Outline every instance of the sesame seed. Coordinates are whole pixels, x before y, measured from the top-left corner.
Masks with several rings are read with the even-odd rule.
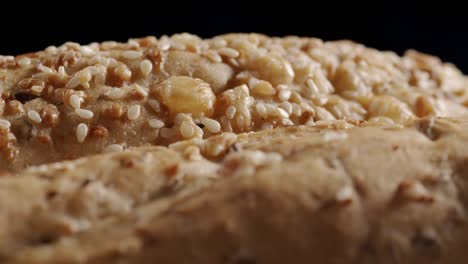
[[[94,115],[95,114],[91,111],[86,109],[76,109],[75,112],[80,118],[85,119],[91,119]]]
[[[268,114],[267,111],[267,110],[264,103],[260,102],[258,103],[257,103],[255,107],[258,113],[261,117],[266,118]]]
[[[236,114],[236,112],[237,110],[235,106],[229,106],[226,110],[225,114],[228,119],[233,119],[235,114]]]
[[[286,101],[290,99],[292,92],[289,90],[283,90],[279,92],[278,97],[281,101]]]
[[[215,63],[221,63],[222,61],[222,59],[216,51],[212,50],[208,50],[205,55],[208,59]]]
[[[122,52],[122,56],[126,59],[132,60],[140,58],[142,55],[142,53],[138,51],[131,50],[127,50],[127,51]]]
[[[237,50],[230,48],[222,48],[218,50],[218,52],[219,54],[230,58],[235,58],[239,56],[240,54]]]
[[[336,200],[339,202],[347,202],[351,200],[353,195],[353,189],[349,186],[345,186],[338,191],[336,195]]]
[[[291,103],[286,101],[287,102],[282,102],[280,105],[280,107],[286,111],[289,115],[292,113],[293,107]]]
[[[43,90],[43,86],[37,85],[35,85],[31,87],[31,91],[32,91],[37,94],[40,94]]]
[[[213,44],[214,48],[215,47],[221,48],[227,46],[227,41],[224,39],[217,38],[219,39],[215,39],[212,44]]]
[[[80,49],[81,54],[85,56],[91,56],[95,54],[95,52],[91,47],[87,46],[81,46]]]
[[[148,120],[148,123],[150,127],[158,129],[163,128],[165,124],[164,123],[164,122],[160,120],[155,118],[156,119],[152,119]]]
[[[132,105],[127,111],[127,118],[130,120],[136,120],[140,115],[140,105]]]
[[[160,112],[161,108],[160,110],[160,105],[159,101],[158,101],[154,99],[150,99],[149,101],[148,99],[148,103],[151,108],[156,112]]]
[[[209,131],[212,133],[216,133],[220,132],[221,128],[221,126],[219,122],[213,119],[208,118],[204,118],[201,122],[207,129]]]
[[[41,123],[42,121],[42,120],[38,112],[34,110],[29,110],[27,114],[28,118],[35,123]]]
[[[144,60],[140,62],[140,70],[145,77],[149,75],[151,72],[153,68],[153,67],[152,63],[148,60]]]
[[[58,71],[58,75],[59,79],[63,80],[67,75],[65,69],[65,67],[63,66],[59,66]]]
[[[159,48],[163,51],[169,50],[171,46],[171,42],[170,44],[169,39],[167,36],[162,36],[160,39],[159,44]]]
[[[105,148],[104,148],[103,152],[107,153],[110,152],[119,152],[123,151],[123,147],[119,144],[112,144],[110,145],[109,145]]]
[[[81,105],[81,98],[78,96],[74,94],[72,96],[71,94],[69,101],[71,106],[76,109],[79,109]]]
[[[135,91],[145,97],[149,96],[148,95],[148,93],[144,88],[137,84],[133,85],[135,86]]]
[[[301,106],[295,103],[292,103],[292,114],[295,116],[301,116],[302,114],[302,110]]]
[[[191,138],[194,134],[194,129],[191,123],[192,122],[187,121],[183,121],[180,127],[180,132],[182,136],[182,137],[187,138]]]
[[[66,86],[66,88],[74,89],[75,88],[80,84],[80,76],[78,75],[76,75],[70,79],[65,86]]]
[[[37,67],[38,70],[44,73],[54,73],[54,71],[50,68],[42,64],[39,64]]]
[[[125,95],[125,91],[119,88],[113,88],[107,92],[106,93],[105,95],[109,98],[113,100],[115,100],[122,99]]]
[[[196,137],[201,138],[203,138],[204,132],[202,131],[204,130],[197,126],[194,126],[195,133],[194,133]]]
[[[6,129],[10,128],[11,124],[8,120],[0,119],[0,128],[2,129]]]
[[[278,106],[277,110],[279,114],[282,118],[289,118],[289,116],[288,112],[283,109],[279,107]]]
[[[83,143],[88,134],[88,126],[86,124],[82,123],[81,123],[77,126],[76,131],[76,136],[77,140],[79,143]]]
[[[22,59],[18,60],[18,64],[23,67],[27,66],[31,64],[31,59],[27,57],[23,57],[25,58],[20,58]]]
[[[307,95],[307,96],[316,95],[318,95],[320,92],[318,87],[312,79],[308,79],[306,82],[307,86],[310,88],[309,93],[312,93]]]

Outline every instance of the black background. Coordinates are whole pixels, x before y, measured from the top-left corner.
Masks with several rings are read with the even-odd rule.
[[[271,1],[262,3],[241,1],[191,2],[192,3],[171,2],[167,0],[150,2],[115,1],[105,4],[98,1],[92,2],[62,2],[48,6],[42,3],[35,6],[29,3],[21,3],[22,6],[2,10],[0,29],[1,33],[0,54],[7,55],[14,55],[43,49],[50,45],[59,45],[67,41],[74,41],[83,44],[95,41],[112,40],[124,41],[131,37],[189,32],[205,37],[231,32],[257,32],[275,36],[294,35],[319,37],[327,40],[350,39],[378,49],[393,50],[400,54],[410,48],[439,56],[445,61],[454,63],[468,74],[468,24],[465,17],[454,9],[439,8],[449,5],[439,0],[437,6],[409,8],[403,3],[389,3],[377,2],[344,4],[340,2],[331,2],[325,5],[319,5],[315,2]],[[459,11],[465,10],[460,6]]]

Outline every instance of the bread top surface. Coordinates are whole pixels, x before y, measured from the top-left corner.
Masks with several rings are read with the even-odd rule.
[[[467,215],[468,203],[467,197],[468,121],[461,119],[425,118],[403,128],[378,125],[346,129],[297,126],[237,135],[229,132],[209,139],[179,142],[167,147],[142,147],[118,153],[110,153],[69,161],[32,167],[18,174],[3,175],[0,179],[0,259],[3,263],[155,263],[243,263],[248,260],[257,263],[283,263],[285,259],[300,263],[418,263],[457,263],[468,257],[464,247],[468,241]]]
[[[241,133],[294,125],[324,125],[334,119],[353,120],[350,125],[364,121],[401,124],[425,116],[446,116],[453,117],[465,115],[467,80],[453,65],[441,62],[438,58],[411,51],[401,57],[391,52],[382,52],[348,41],[324,42],[318,39],[293,37],[275,38],[257,34],[230,34],[203,40],[194,35],[178,34],[170,37],[131,39],[127,43],[105,42],[81,46],[75,43],[67,43],[59,47],[49,47],[43,51],[14,57],[6,56],[0,58],[0,169],[17,170],[28,166],[76,158],[92,154],[120,150],[133,146],[152,145],[165,145],[185,139],[207,138],[223,132]]]

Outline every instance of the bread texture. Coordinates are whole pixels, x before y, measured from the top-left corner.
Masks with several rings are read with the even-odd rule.
[[[375,126],[364,126],[347,129],[325,128],[298,126],[237,135],[225,134],[202,141],[177,143],[168,147],[148,147],[30,168],[18,175],[6,175],[0,179],[0,254],[2,263],[155,263],[282,263],[286,261],[294,263],[462,263],[467,257],[468,230],[466,223],[467,198],[468,122],[464,120],[425,118],[403,128]],[[213,146],[221,146],[218,156],[208,154]],[[190,149],[195,147],[199,150],[195,155]]]
[[[313,125],[317,122],[336,120],[372,121],[401,124],[424,116],[445,116],[452,117],[465,115],[467,78],[453,66],[431,56],[411,51],[401,57],[391,52],[382,52],[348,41],[324,42],[318,39],[293,37],[274,38],[256,34],[230,34],[203,40],[191,34],[180,34],[169,37],[132,39],[126,43],[108,42],[83,45],[68,43],[58,47],[51,46],[43,51],[14,57],[0,56],[0,169],[14,171],[30,166],[71,159],[93,154],[145,145],[165,145],[182,140],[195,138],[202,139],[225,132],[241,133],[294,125]]]
[[[468,116],[467,105],[468,79],[455,66],[412,50],[399,57],[395,53],[377,51],[349,41],[324,42],[318,39],[293,37],[276,38],[257,34],[230,34],[203,40],[187,33],[170,36],[130,39],[127,43],[107,42],[82,45],[71,43],[20,56],[0,56],[0,263],[15,264],[144,264],[148,263],[233,264],[317,263],[332,264],[464,264],[468,258]]]

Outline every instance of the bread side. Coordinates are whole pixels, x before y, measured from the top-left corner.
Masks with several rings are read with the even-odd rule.
[[[442,63],[439,59],[411,51],[400,57],[393,53],[377,51],[349,41],[324,42],[318,39],[292,37],[274,38],[256,34],[230,34],[203,40],[194,35],[179,34],[171,37],[131,39],[127,43],[105,42],[80,46],[75,43],[67,43],[59,47],[49,47],[43,51],[12,57],[0,57],[0,169],[17,170],[28,166],[69,159],[146,144],[166,145],[183,139],[206,138],[224,132],[238,133],[301,124],[313,125],[318,122],[338,119],[361,120],[400,124],[418,117],[431,116],[456,116],[465,115],[467,79],[453,65]]]
[[[180,142],[167,148],[157,147],[87,158],[55,166],[33,167],[17,176],[5,176],[0,179],[0,196],[15,197],[0,207],[0,220],[9,223],[11,229],[2,224],[2,260],[6,263],[155,263],[281,263],[285,261],[297,263],[461,263],[468,257],[465,248],[467,241],[466,213],[468,200],[465,194],[468,187],[466,162],[468,158],[467,135],[468,122],[463,119],[421,119],[405,128],[370,126],[347,129],[323,129],[307,127],[292,127],[238,135],[228,134],[202,141]],[[49,239],[37,240],[37,234],[50,235]],[[54,195],[46,194],[52,189],[57,191]],[[169,184],[175,176],[177,185]]]

